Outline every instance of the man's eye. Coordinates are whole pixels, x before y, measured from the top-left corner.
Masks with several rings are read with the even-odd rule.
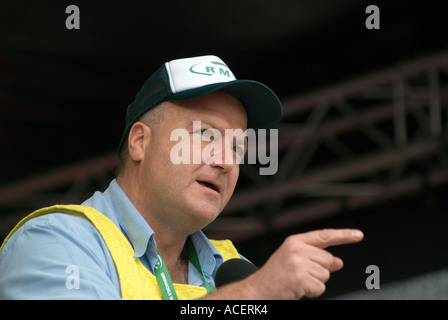
[[[205,137],[209,139],[213,136],[212,133],[212,131],[208,129],[203,129],[201,130],[201,134],[204,138]]]
[[[234,146],[233,149],[233,150],[237,155],[242,157],[243,155],[244,157],[244,148],[242,148],[238,146]]]

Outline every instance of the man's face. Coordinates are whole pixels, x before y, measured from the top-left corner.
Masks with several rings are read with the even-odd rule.
[[[217,92],[202,97],[188,100],[171,101],[166,103],[162,122],[151,131],[150,147],[145,150],[145,158],[142,162],[144,170],[144,183],[145,192],[148,196],[148,207],[160,213],[159,218],[190,228],[195,227],[202,228],[214,220],[220,213],[228,202],[234,190],[239,174],[239,166],[235,160],[238,151],[232,146],[230,141],[225,139],[225,129],[240,129],[245,132],[247,124],[247,118],[245,110],[239,101],[228,94]],[[204,163],[205,158],[201,157],[200,163],[187,163],[174,164],[170,156],[173,147],[180,142],[170,140],[171,133],[175,130],[181,129],[189,139],[187,140],[190,144],[191,160],[195,146],[199,140],[201,153],[211,143],[202,139],[205,129],[218,129],[222,137],[222,144],[217,144],[220,148],[215,147],[211,153],[215,161]],[[201,121],[201,130],[194,130],[193,121]]]

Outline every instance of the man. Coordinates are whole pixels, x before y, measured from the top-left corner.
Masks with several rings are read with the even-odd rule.
[[[281,105],[274,93],[264,85],[250,80],[237,80],[222,60],[215,56],[203,56],[170,61],[162,66],[146,81],[127,111],[125,129],[119,145],[120,163],[116,177],[104,193],[97,192],[81,206],[56,206],[39,210],[18,224],[2,245],[0,259],[0,298],[7,299],[293,299],[318,296],[323,293],[331,272],[342,268],[342,261],[325,250],[326,246],[357,242],[363,238],[359,230],[323,230],[290,236],[260,270],[243,280],[232,283],[215,290],[214,278],[219,267],[225,260],[241,257],[230,241],[210,241],[200,230],[214,220],[224,208],[233,193],[239,174],[239,159],[246,148],[237,135],[249,128],[269,128],[276,125],[281,117]],[[183,132],[182,141],[192,152],[182,149],[184,162],[173,161],[173,150],[180,142],[172,138],[172,133]],[[237,134],[230,139],[219,139],[209,132],[219,132],[223,135],[230,129]],[[201,159],[194,161],[195,149],[200,151]]]

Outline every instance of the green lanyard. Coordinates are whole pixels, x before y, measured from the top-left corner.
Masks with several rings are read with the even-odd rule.
[[[162,293],[164,300],[178,300],[178,298],[172,281],[166,266],[162,258],[158,252],[158,260],[154,268],[154,274],[156,278]],[[187,242],[187,254],[189,259],[195,267],[201,274],[203,278],[207,292],[210,292],[210,285],[206,279],[204,274],[200,265],[199,258],[192,241],[190,237],[188,237]]]

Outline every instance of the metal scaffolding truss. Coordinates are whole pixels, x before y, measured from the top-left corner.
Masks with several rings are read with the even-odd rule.
[[[253,183],[252,187],[243,188],[235,195],[215,225],[210,226],[209,231],[224,231],[222,237],[231,234],[232,239],[242,239],[265,233],[291,227],[319,218],[340,213],[345,210],[355,209],[443,184],[448,182],[447,130],[448,68],[448,51],[434,56],[405,64],[305,96],[294,98],[284,103],[284,117],[279,127],[279,169],[276,175],[268,178],[255,175],[254,168],[246,167],[242,171]]]
[[[229,237],[235,240],[246,239],[271,231],[276,231],[346,210],[355,209],[443,184],[448,183],[448,155],[446,145],[448,134],[448,51],[434,56],[411,62],[349,82],[303,96],[290,99],[284,102],[284,118],[278,128],[278,172],[272,176],[258,175],[259,165],[242,164],[240,178],[233,197],[220,217],[204,230],[211,237],[220,238]],[[91,195],[94,190],[105,190],[112,176],[117,163],[116,155],[107,155],[93,160],[0,188],[0,234],[4,234],[23,216],[39,207],[59,203],[79,203]]]

